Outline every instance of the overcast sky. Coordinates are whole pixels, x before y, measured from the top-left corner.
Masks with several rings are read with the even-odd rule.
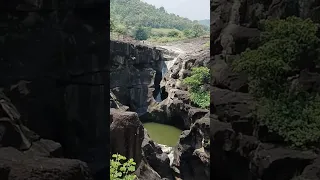
[[[167,12],[176,14],[180,16],[185,17],[191,20],[197,20],[210,19],[210,0],[141,0],[143,1],[156,6],[158,8],[162,6],[166,9]]]

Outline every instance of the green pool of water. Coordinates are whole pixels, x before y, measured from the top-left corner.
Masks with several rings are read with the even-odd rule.
[[[183,131],[175,127],[168,125],[161,124],[159,123],[149,122],[143,124],[147,131],[151,139],[157,143],[166,145],[171,146],[175,146],[177,143],[181,133]]]

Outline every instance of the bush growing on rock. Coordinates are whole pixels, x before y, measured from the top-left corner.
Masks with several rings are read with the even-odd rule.
[[[113,154],[112,157],[113,159],[110,160],[110,180],[134,180],[136,177],[136,175],[132,174],[135,170],[135,166],[136,164],[133,160],[132,158],[127,161],[123,163],[121,162],[126,160],[126,157],[123,156],[119,154]]]
[[[190,97],[190,99],[193,103],[202,108],[206,108],[209,107],[210,103],[210,92],[204,88],[204,85],[209,83],[210,75],[209,69],[206,67],[195,67],[197,68],[192,68],[191,75],[192,76],[186,77],[183,81],[183,83],[187,85],[189,89]]]
[[[256,114],[260,124],[267,126],[269,130],[278,134],[283,137],[286,141],[291,143],[295,146],[303,146],[320,141],[320,97],[315,93],[305,92],[298,88],[292,92],[291,88],[292,84],[290,77],[300,73],[303,69],[313,70],[319,62],[319,39],[317,36],[318,27],[309,19],[304,20],[296,17],[291,17],[281,20],[266,20],[263,24],[263,32],[261,35],[261,46],[253,50],[248,49],[242,53],[239,60],[234,61],[233,65],[235,70],[239,72],[244,70],[249,76],[249,86],[250,91],[259,101]]]

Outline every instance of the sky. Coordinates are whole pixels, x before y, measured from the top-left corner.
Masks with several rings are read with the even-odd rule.
[[[164,7],[167,12],[172,13],[173,13],[180,16],[185,17],[191,20],[197,20],[210,19],[210,0],[141,0],[149,4],[151,4],[157,7],[158,8],[162,6]]]

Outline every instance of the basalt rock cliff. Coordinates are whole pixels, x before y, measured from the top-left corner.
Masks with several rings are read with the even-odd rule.
[[[1,12],[0,17],[0,88],[7,98],[1,97],[5,104],[12,104],[19,114],[14,119],[8,110],[0,116],[8,120],[1,121],[5,124],[1,130],[1,136],[8,137],[11,128],[16,140],[12,139],[8,142],[3,137],[1,141],[0,156],[4,166],[0,172],[0,179],[55,179],[91,179],[90,170],[97,175],[101,172],[106,176],[109,169],[108,141],[109,137],[108,121],[110,116],[106,110],[109,106],[108,86],[109,88],[108,54],[106,50],[109,46],[108,38],[107,13],[108,2],[103,0],[81,1],[30,1],[14,0],[14,1],[0,1]],[[31,131],[21,130],[14,123],[8,126],[8,122],[17,121]],[[31,144],[27,143],[19,149],[21,139],[31,139]],[[50,159],[49,156],[79,159],[85,161],[62,159]],[[9,172],[8,177],[1,172]],[[29,155],[25,155],[27,149]],[[48,148],[53,151],[44,150]],[[25,134],[24,138],[20,134]]]
[[[242,73],[236,73],[232,71],[231,63],[242,52],[247,48],[256,48],[259,41],[260,32],[258,24],[262,20],[272,18],[285,18],[291,16],[297,16],[303,18],[310,18],[316,23],[320,22],[319,15],[320,3],[316,0],[305,1],[301,0],[285,1],[287,0],[261,0],[257,1],[245,0],[211,0],[211,70],[212,74],[211,79],[211,138],[212,168],[211,175],[214,179],[227,180],[289,180],[299,175],[305,179],[313,180],[320,179],[319,172],[319,155],[312,151],[293,150],[292,148],[282,145],[278,137],[273,137],[266,131],[260,129],[258,134],[256,127],[253,122],[254,118],[251,113],[255,105],[255,100],[248,91],[248,80],[246,75]],[[308,82],[307,85],[316,89],[319,75],[302,72],[305,76],[301,76],[300,81]]]

